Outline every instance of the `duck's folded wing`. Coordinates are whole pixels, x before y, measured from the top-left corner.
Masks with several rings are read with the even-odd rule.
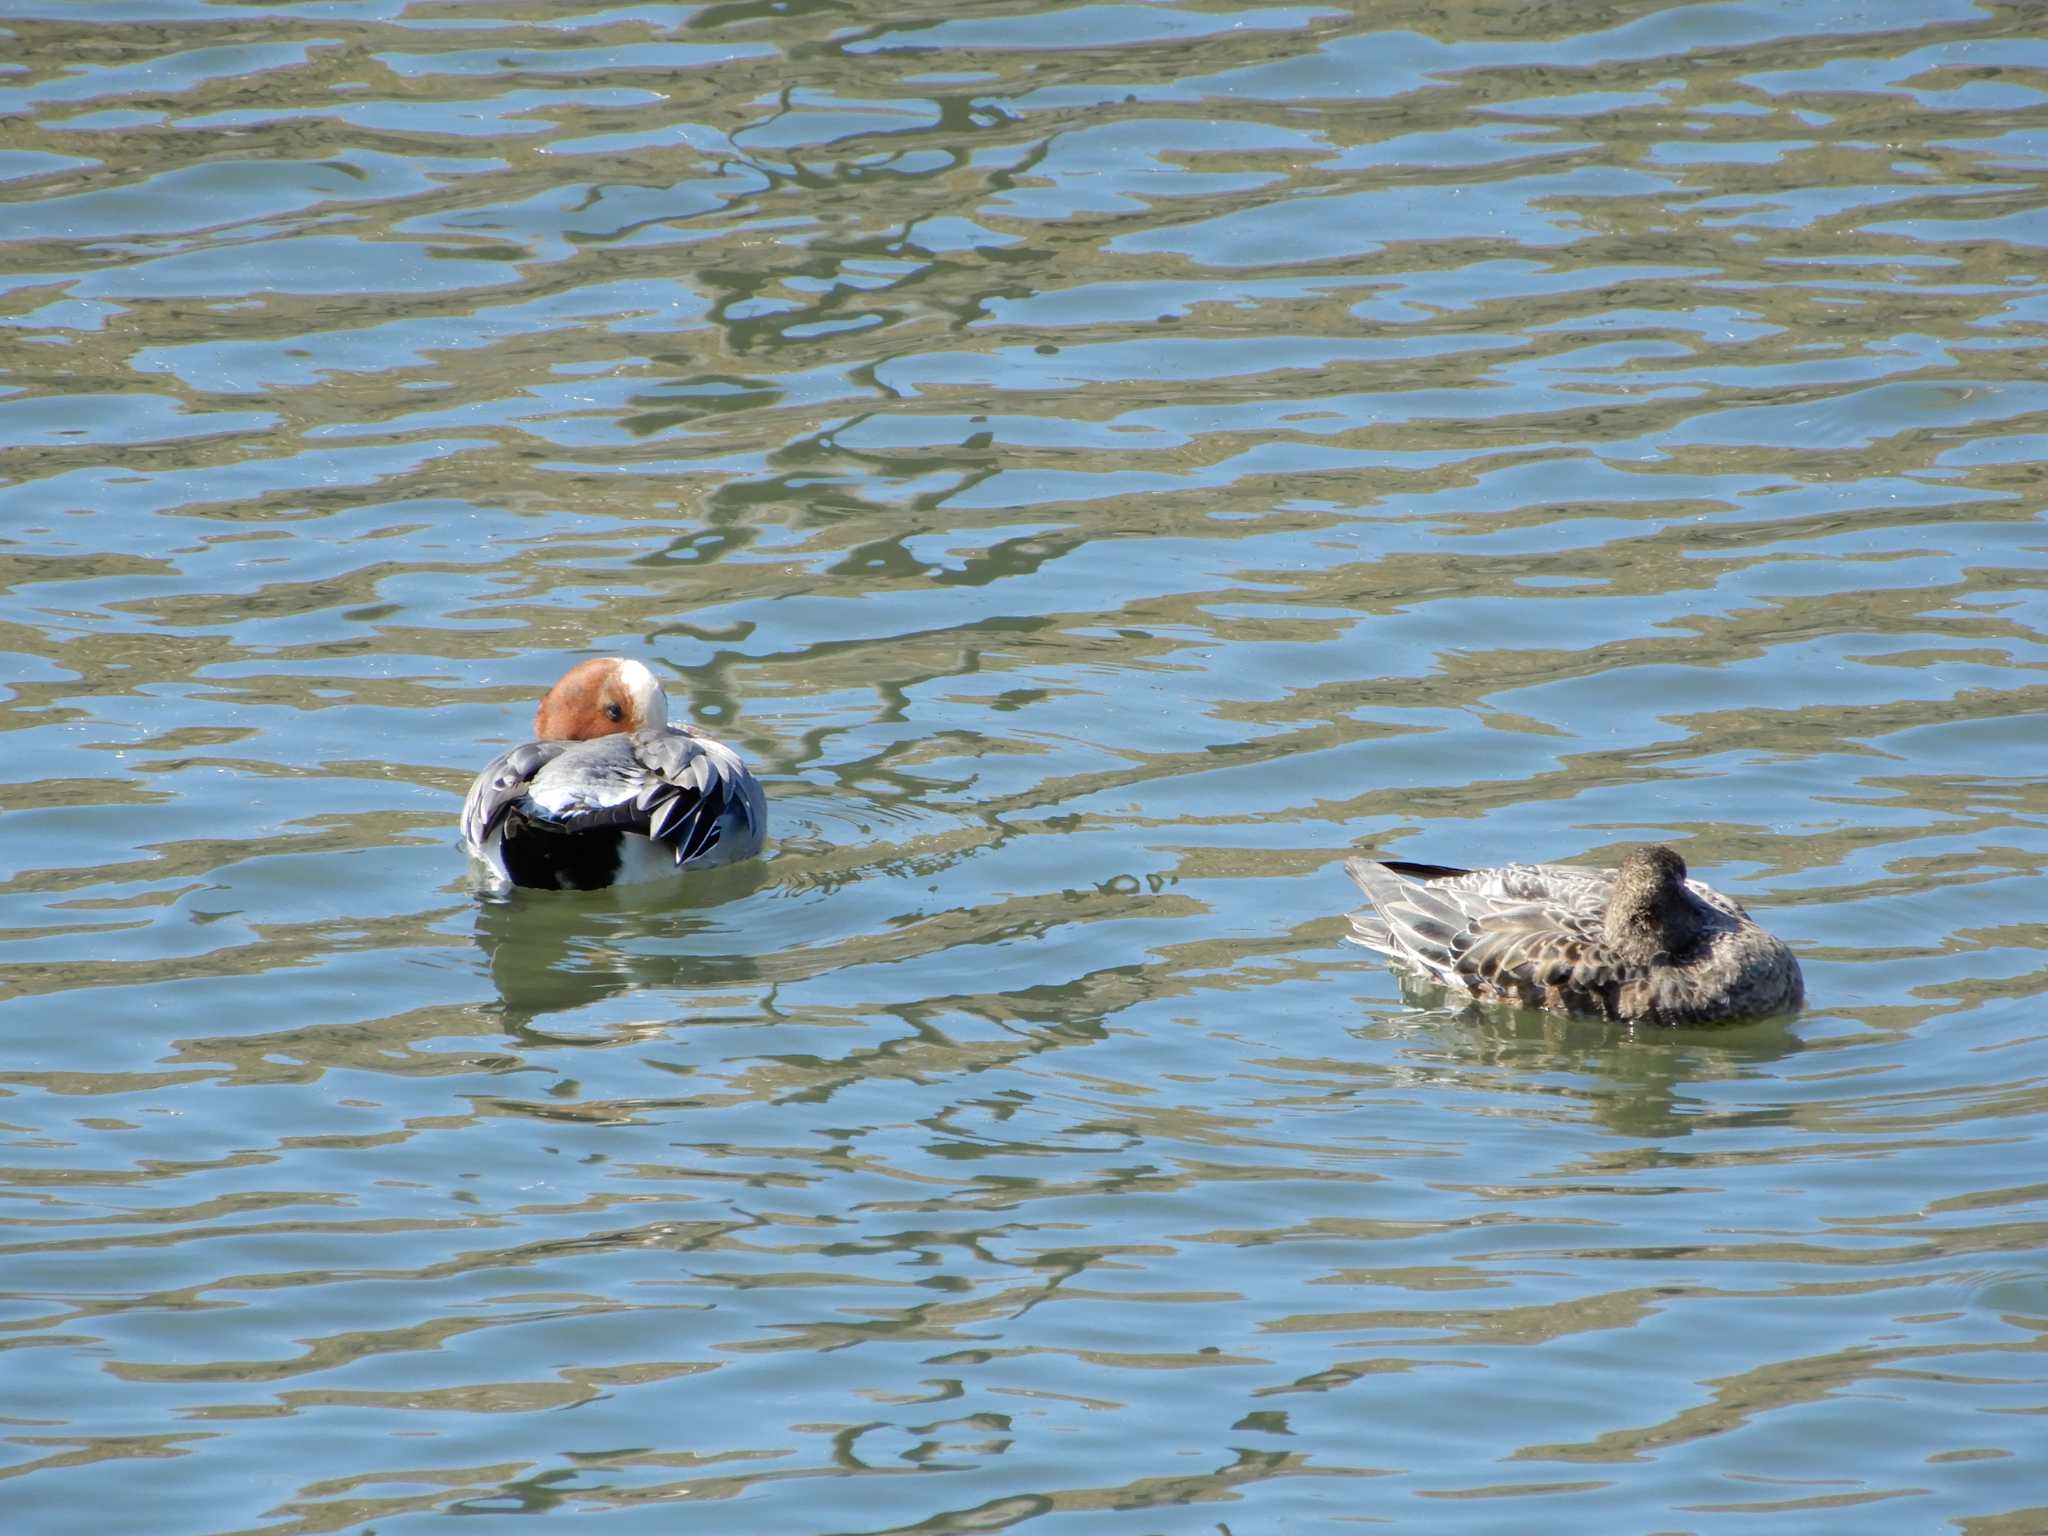
[[[533,779],[570,746],[566,742],[530,742],[499,755],[477,776],[466,797],[462,821],[463,838],[471,849],[482,849],[510,810],[528,794]]]
[[[747,771],[737,755],[715,740],[675,730],[604,738],[576,744],[536,776],[528,791],[530,814],[537,811],[542,824],[563,832],[616,830],[632,832],[672,847],[678,865],[688,864],[718,844],[728,814],[752,831],[753,808]]]
[[[1373,911],[1351,913],[1354,941],[1397,960],[1418,966],[1445,980],[1452,980],[1458,954],[1469,940],[1469,921],[1449,886],[1430,884],[1436,866],[1391,865],[1354,858],[1345,867],[1371,902]]]
[[[650,814],[649,836],[674,845],[678,864],[687,864],[711,850],[729,830],[746,842],[757,841],[763,829],[757,823],[759,791],[739,755],[719,741],[686,729],[638,740],[642,760],[660,781],[642,790],[641,801]]]
[[[1354,939],[1367,947],[1422,968],[1443,981],[1468,990],[1532,998],[1548,989],[1603,991],[1615,982],[1601,945],[1596,886],[1557,891],[1534,879],[1530,866],[1453,873],[1441,878],[1417,875],[1418,866],[1387,866],[1354,859],[1346,867],[1373,902],[1374,915],[1353,914]]]
[[[1469,929],[1455,955],[1455,973],[1469,990],[1538,1006],[1612,1012],[1617,988],[1633,973],[1603,940],[1597,925],[1575,909],[1532,905],[1496,913]]]

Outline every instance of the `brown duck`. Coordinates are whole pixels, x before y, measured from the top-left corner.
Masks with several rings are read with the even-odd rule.
[[[1684,861],[1671,848],[1651,844],[1631,851],[1617,870],[1520,864],[1482,870],[1351,858],[1345,867],[1372,902],[1373,912],[1351,913],[1352,940],[1476,999],[1659,1025],[1698,1025],[1730,1022],[1795,1008],[1804,1000],[1799,963],[1783,942],[1760,928],[1733,899],[1687,877]]]

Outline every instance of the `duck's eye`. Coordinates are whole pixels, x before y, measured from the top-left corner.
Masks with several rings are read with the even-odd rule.
[[[621,706],[615,702],[604,704],[603,712],[609,721],[617,723],[623,720],[624,712]]]

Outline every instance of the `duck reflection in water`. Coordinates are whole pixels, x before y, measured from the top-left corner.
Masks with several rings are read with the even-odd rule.
[[[679,905],[676,894],[661,887],[626,887],[574,901],[535,902],[488,896],[476,909],[475,940],[484,954],[510,1032],[527,1035],[536,1019],[562,1020],[611,998],[644,991],[700,995],[729,987],[757,987],[762,973],[756,957],[735,952],[722,917],[725,909],[771,884],[768,864],[755,862],[729,869],[710,871],[689,882],[687,905]],[[676,1022],[674,1009],[663,1011],[663,1027]]]
[[[1530,1121],[1596,1125],[1642,1145],[1586,1149],[1568,1159],[1576,1176],[1593,1177],[1603,1171],[1625,1179],[1631,1169],[1677,1163],[1680,1155],[1661,1143],[1698,1134],[1713,1136],[1744,1125],[1775,1123],[1777,1110],[1758,1106],[1741,1085],[1773,1079],[1776,1064],[1807,1050],[1791,1013],[1701,1029],[1616,1025],[1597,1018],[1507,1005],[1478,1005],[1464,990],[1449,988],[1410,967],[1395,970],[1404,1009],[1374,1009],[1351,1028],[1372,1058],[1390,1039],[1399,1042],[1402,1082],[1412,1082],[1418,1070],[1440,1088],[1470,1093],[1478,1099],[1513,1102]],[[1723,1153],[1690,1152],[1684,1158],[1712,1160]],[[1739,1150],[1724,1154],[1737,1163],[1746,1155]]]

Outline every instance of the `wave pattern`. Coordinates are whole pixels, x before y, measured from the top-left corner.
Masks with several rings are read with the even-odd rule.
[[[2048,31],[2020,5],[1687,4],[491,5],[0,0],[0,740],[0,1339],[12,1348],[0,1464],[21,1527],[391,1533],[438,1514],[577,1514],[754,1531],[1244,1531],[1427,1519],[1435,1526],[2036,1530],[2044,1328],[2041,1038],[2048,620],[2039,461],[2048,451]],[[1799,948],[1813,1003],[1800,1017],[1719,1032],[1652,1034],[1445,1006],[1341,943],[1350,850],[1463,862],[1600,856],[1662,838]],[[768,778],[777,838],[766,860],[706,878],[681,907],[628,896],[480,903],[452,842],[460,791],[572,654],[641,653]]]

